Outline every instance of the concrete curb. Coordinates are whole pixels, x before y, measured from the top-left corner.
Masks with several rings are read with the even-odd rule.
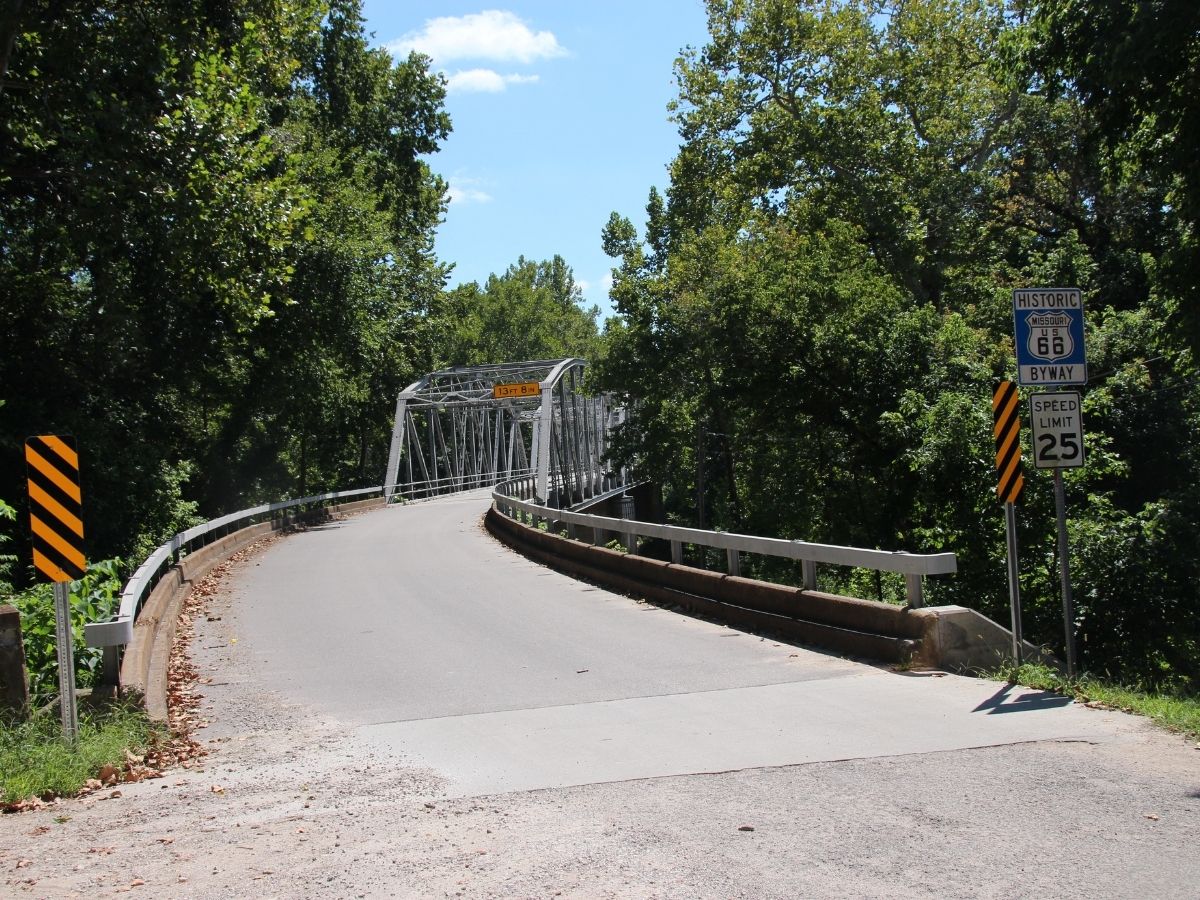
[[[148,715],[156,721],[166,721],[168,712],[167,693],[170,656],[180,611],[193,586],[210,573],[216,566],[259,538],[293,524],[297,519],[288,517],[243,528],[193,552],[167,571],[147,598],[133,628],[133,640],[125,649],[120,671],[121,691],[141,694]],[[323,520],[336,513],[352,513],[384,506],[382,497],[323,508],[314,514]],[[301,518],[311,522],[310,514]]]

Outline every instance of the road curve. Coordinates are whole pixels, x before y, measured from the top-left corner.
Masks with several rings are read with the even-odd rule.
[[[1064,700],[974,679],[900,674],[743,633],[615,595],[536,565],[493,540],[480,526],[488,493],[474,493],[394,507],[320,526],[276,544],[235,580],[242,654],[254,661],[255,678],[279,691],[280,700],[352,726],[363,740],[431,768],[447,779],[450,795],[470,795],[842,759],[924,753],[1044,740],[1112,739],[1113,724]]]

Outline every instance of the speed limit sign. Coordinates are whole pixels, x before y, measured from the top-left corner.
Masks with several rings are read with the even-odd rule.
[[[1057,392],[1030,395],[1030,402],[1034,463],[1037,468],[1062,468],[1082,466],[1084,462],[1083,441],[1083,430],[1081,414],[1081,395],[1077,392]]]

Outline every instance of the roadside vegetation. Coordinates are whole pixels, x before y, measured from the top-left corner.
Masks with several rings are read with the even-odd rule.
[[[1027,663],[1020,666],[1010,665],[986,674],[994,679],[1069,696],[1081,703],[1141,715],[1170,730],[1200,741],[1200,698],[1166,687],[1155,690],[1148,690],[1135,686],[1124,686],[1090,674],[1084,674],[1072,680],[1055,669],[1044,665]]]
[[[643,223],[614,212],[603,232],[604,249],[617,264],[611,296],[619,316],[609,324],[597,382],[639,404],[619,439],[619,462],[662,484],[671,520],[699,527],[880,549],[956,553],[958,573],[926,581],[929,603],[960,603],[1007,622],[1004,515],[996,500],[991,400],[996,380],[1015,379],[1012,290],[1027,287],[1079,287],[1084,294],[1088,382],[1082,389],[1086,465],[1064,471],[1080,667],[1185,698],[1200,691],[1200,177],[1193,151],[1200,139],[1200,6],[1190,0],[1089,2],[1085,0],[707,0],[709,42],[683,52],[675,67],[680,92],[672,110],[682,139],[664,190],[650,186]],[[1029,428],[1024,429],[1026,490],[1017,511],[1025,635],[1064,656],[1052,476],[1031,466]],[[822,588],[880,600],[902,597],[899,584],[824,569]],[[754,576],[774,564],[752,562]]]
[[[0,808],[7,811],[24,809],[55,798],[73,796],[86,789],[95,789],[159,774],[146,764],[147,755],[163,740],[163,729],[151,723],[137,703],[130,701],[98,703],[90,699],[80,705],[78,741],[73,749],[64,742],[57,706],[46,707],[24,721],[11,719],[0,721]]]

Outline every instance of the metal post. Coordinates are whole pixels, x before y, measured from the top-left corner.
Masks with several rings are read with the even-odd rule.
[[[106,686],[119,687],[119,676],[120,658],[118,645],[104,647],[102,652],[101,675],[100,683]]]
[[[391,442],[389,448],[389,457],[384,482],[384,495],[385,501],[390,501],[398,479],[400,458],[405,442],[405,430],[407,397],[402,394],[397,399]]]
[[[912,574],[910,573],[905,575],[907,601],[910,608],[922,608],[924,604],[922,577],[920,574]]]
[[[534,496],[543,503],[548,499],[550,487],[549,479],[550,471],[550,447],[553,431],[552,393],[553,382],[541,382],[541,393],[540,414],[536,422],[534,440],[536,451],[537,482]]]
[[[1054,477],[1059,556],[1064,622],[1067,671],[1068,678],[1074,678],[1076,674],[1076,650],[1075,645],[1073,599],[1069,565],[1069,551],[1066,518],[1066,509],[1065,490],[1060,469],[1056,468],[1053,473]]]
[[[70,592],[69,581],[56,581],[54,587],[57,649],[59,673],[59,691],[61,716],[64,740],[72,746],[77,742],[78,725],[73,656],[73,637],[70,615]]]
[[[634,497],[624,494],[619,497],[619,514],[621,519],[626,520],[634,520],[636,515],[635,504]],[[632,554],[636,552],[637,544],[637,537],[632,532],[622,533],[622,538],[626,549],[628,553]]]
[[[801,563],[802,581],[804,590],[814,591],[817,590],[817,579],[816,564],[814,560],[803,559]]]
[[[1015,508],[1012,503],[1005,503],[1007,543],[1008,571],[1013,647],[1013,657],[1019,667],[1023,661],[1023,641],[1021,625],[1021,614]]]
[[[740,558],[739,551],[735,549],[727,549],[727,565],[728,571],[731,576],[740,576]]]

